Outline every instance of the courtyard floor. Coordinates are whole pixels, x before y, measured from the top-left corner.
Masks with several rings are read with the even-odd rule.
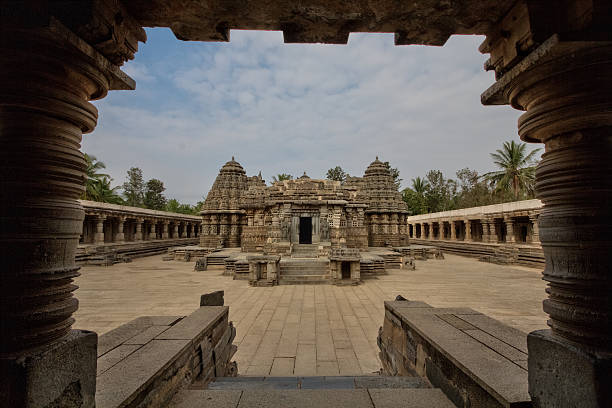
[[[164,261],[158,256],[136,259],[132,263],[103,267],[83,267],[76,283],[80,288],[75,292],[80,303],[74,327],[104,333],[139,316],[148,315],[186,315],[198,308],[200,295],[216,290],[225,290],[225,304],[230,306],[230,318],[238,330],[234,343],[239,347],[235,358],[241,375],[301,376],[322,375],[351,375],[370,374],[380,369],[376,338],[384,317],[384,300],[392,300],[399,294],[410,300],[422,300],[435,307],[470,307],[526,332],[546,327],[546,315],[542,312],[545,284],[541,279],[540,270],[526,267],[495,265],[460,256],[445,255],[445,260],[417,261],[417,269],[413,271],[402,269],[388,270],[388,274],[356,286],[310,285],[264,287],[250,287],[247,281],[238,281],[222,275],[222,267],[213,267],[203,272],[193,272],[194,262]]]

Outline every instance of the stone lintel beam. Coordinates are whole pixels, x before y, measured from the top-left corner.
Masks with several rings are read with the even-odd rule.
[[[197,0],[186,2],[178,2],[171,0],[123,0],[127,9],[141,25],[153,27],[170,27],[177,37],[182,40],[211,41],[230,41],[230,29],[259,30],[277,30],[283,32],[284,41],[290,43],[318,43],[345,44],[351,32],[395,33],[395,43],[399,45],[416,44],[443,45],[451,34],[485,34],[510,8],[515,0],[465,0],[457,1],[421,0],[417,2],[395,2],[386,0],[373,2],[363,1],[331,1],[317,0],[272,2],[263,0],[255,0],[244,3],[233,0]]]

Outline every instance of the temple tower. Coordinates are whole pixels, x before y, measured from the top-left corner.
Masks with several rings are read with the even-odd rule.
[[[239,247],[242,222],[245,211],[240,208],[241,197],[247,186],[248,179],[242,166],[232,157],[221,169],[205,201],[201,214],[203,218],[203,229],[199,244],[204,247]]]

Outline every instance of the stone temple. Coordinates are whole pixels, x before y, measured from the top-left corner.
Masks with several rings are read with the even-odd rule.
[[[203,217],[200,246],[207,248],[240,248],[238,259],[246,257],[251,264],[251,275],[256,274],[258,264],[265,264],[266,281],[277,283],[283,272],[291,270],[291,263],[302,263],[299,268],[305,281],[316,279],[338,281],[348,279],[354,283],[360,280],[360,262],[371,266],[377,262],[385,262],[375,254],[384,256],[387,251],[383,247],[405,247],[408,243],[407,219],[408,210],[395,184],[388,167],[377,158],[367,168],[363,177],[348,177],[344,183],[332,180],[312,179],[305,174],[294,180],[277,181],[268,187],[260,175],[248,177],[242,166],[232,158],[221,169],[207,197],[201,213]],[[251,276],[250,280],[254,282],[262,277]],[[269,276],[270,268],[279,273]],[[234,269],[237,278],[240,273]]]

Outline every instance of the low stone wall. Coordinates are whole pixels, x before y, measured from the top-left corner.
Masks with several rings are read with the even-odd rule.
[[[230,361],[237,349],[232,343],[236,332],[232,323],[228,321],[228,306],[203,306],[188,316],[142,316],[99,337],[98,348],[96,403],[96,408],[149,408],[166,407],[177,391],[192,384],[202,387],[216,377],[233,376],[237,375],[237,365]]]
[[[184,238],[182,239],[175,239],[132,242],[118,243],[99,245],[80,245],[77,249],[75,259],[77,265],[92,265],[109,266],[116,263],[123,262],[129,262],[129,259],[166,253],[169,248],[197,244],[199,238]]]
[[[483,408],[502,407],[532,407],[528,389],[527,358],[527,335],[469,308],[434,308],[423,302],[395,301],[385,303],[385,321],[379,332],[378,342],[384,375],[405,376],[417,375],[426,379],[435,387],[440,388],[457,407]]]
[[[545,259],[541,246],[527,245],[497,244],[473,242],[434,240],[426,240],[412,239],[410,243],[439,247],[443,252],[477,258],[481,258],[486,261],[503,264],[518,264],[535,267],[545,267]],[[510,259],[506,253],[511,250],[516,254]]]

